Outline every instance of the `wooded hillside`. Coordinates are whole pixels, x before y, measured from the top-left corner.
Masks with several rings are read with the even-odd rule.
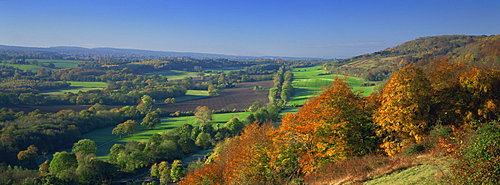
[[[424,37],[411,41],[407,42],[395,47],[372,53],[362,55],[347,59],[330,61],[324,65],[324,69],[336,74],[347,74],[351,76],[361,77],[370,80],[378,81],[387,80],[395,72],[404,67],[410,64],[415,64],[424,66],[433,60],[447,56],[455,60],[454,62],[464,62],[470,65],[482,68],[495,67],[499,66],[487,66],[498,62],[498,36],[481,36],[459,35],[445,35],[443,36]]]

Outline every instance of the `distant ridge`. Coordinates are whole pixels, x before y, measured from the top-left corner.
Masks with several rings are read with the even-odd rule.
[[[67,46],[43,47],[34,47],[14,46],[0,45],[0,53],[4,53],[4,51],[14,51],[21,55],[23,51],[36,52],[42,53],[44,55],[61,55],[65,58],[72,57],[87,57],[91,58],[100,57],[123,58],[167,58],[171,57],[182,58],[211,59],[225,59],[244,60],[267,59],[279,59],[302,60],[316,60],[321,58],[292,57],[270,56],[242,56],[219,54],[206,53],[184,52],[158,51],[135,49],[126,49],[102,47],[103,48],[90,48]]]
[[[390,78],[395,72],[404,67],[411,64],[415,64],[421,66],[425,66],[431,61],[440,58],[448,57],[450,62],[465,63],[476,67],[500,69],[500,61],[498,59],[500,48],[500,35],[493,35],[489,36],[483,35],[442,35],[436,36],[421,37],[404,43],[395,47],[346,59],[328,61],[323,67],[331,73],[340,74],[347,74],[354,77],[360,77],[372,81],[382,81]]]

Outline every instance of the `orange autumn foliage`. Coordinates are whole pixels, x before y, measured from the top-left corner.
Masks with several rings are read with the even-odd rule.
[[[283,184],[290,183],[326,163],[344,160],[351,156],[360,156],[374,151],[378,145],[375,139],[370,117],[371,113],[367,110],[365,100],[357,94],[353,93],[349,85],[342,79],[336,79],[331,86],[327,87],[323,93],[316,97],[312,98],[295,114],[288,114],[283,118],[281,127],[277,129],[269,125],[259,126],[255,124],[250,125],[245,128],[243,134],[227,141],[230,144],[224,145],[224,150],[217,155],[211,164],[207,165],[201,169],[187,175],[182,184]]]
[[[365,110],[363,98],[353,92],[345,80],[336,78],[334,82],[328,87],[319,96],[309,99],[299,110],[296,114],[287,114],[282,119],[282,126],[280,127],[281,137],[281,143],[295,143],[298,148],[297,152],[302,173],[308,173],[325,163],[345,160],[348,156],[363,155],[371,151],[373,142],[368,139],[373,132],[370,117],[370,113]],[[284,144],[280,146],[288,147]]]
[[[477,120],[484,122],[498,118],[500,115],[500,70],[487,70],[474,68],[467,72],[463,73],[459,79],[459,83],[460,87],[464,93],[464,97],[461,98],[469,101],[467,104],[463,104],[459,112],[464,119],[464,122],[468,122],[472,121]]]
[[[256,124],[252,124],[245,127],[242,135],[230,139],[230,144],[225,146],[226,147],[212,163],[206,165],[201,169],[188,174],[180,184],[262,184],[272,181],[271,177],[266,174],[269,172],[269,153],[272,141],[269,133],[275,129],[270,125],[266,125],[260,126]]]

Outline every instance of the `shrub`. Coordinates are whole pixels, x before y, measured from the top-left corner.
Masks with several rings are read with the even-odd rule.
[[[476,125],[476,128],[462,135],[461,139],[456,143],[456,148],[452,154],[457,159],[455,163],[451,165],[455,180],[457,184],[500,184],[500,126],[498,121],[488,123]]]
[[[408,146],[407,146],[405,150],[403,151],[405,154],[409,154],[410,155],[422,153],[425,149],[424,145],[420,144],[413,144]]]
[[[429,135],[427,139],[423,142],[423,146],[427,149],[431,149],[437,146],[440,138],[449,138],[452,136],[453,132],[451,128],[450,127],[439,124],[437,125],[435,125],[429,133]]]

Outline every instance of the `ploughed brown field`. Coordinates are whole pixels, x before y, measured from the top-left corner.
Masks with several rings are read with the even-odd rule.
[[[261,86],[265,88],[269,88],[273,86],[273,81],[261,81],[259,82],[251,82],[239,83],[237,84],[238,88],[220,90],[218,96],[214,96],[201,99],[191,100],[168,105],[166,104],[154,105],[153,110],[161,108],[169,112],[183,111],[183,112],[195,110],[197,106],[206,106],[213,110],[234,110],[232,109],[242,110],[246,109],[253,103],[257,101],[263,104],[269,103],[268,96],[268,90],[253,90],[253,86]],[[26,113],[39,109],[43,113],[56,112],[63,110],[70,109],[76,111],[80,111],[89,108],[89,106],[69,105],[54,105],[36,106],[18,105],[16,106],[4,107],[10,109],[16,112],[23,111]],[[123,106],[111,106],[108,108],[119,108]]]

